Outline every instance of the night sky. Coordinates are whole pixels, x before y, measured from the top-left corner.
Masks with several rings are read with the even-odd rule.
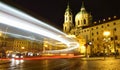
[[[62,28],[64,20],[64,15],[66,7],[67,6],[68,0],[2,0],[2,2],[6,3],[12,6],[29,14],[37,18],[42,20],[55,27],[62,30]],[[114,15],[119,16],[120,16],[120,4],[119,0],[84,0],[85,6],[86,9],[88,13],[91,13],[93,17],[93,21],[96,21],[104,19],[104,18],[113,17]],[[70,7],[74,16],[72,17],[75,18],[75,15],[80,11],[81,5],[81,4],[83,0],[69,0]]]

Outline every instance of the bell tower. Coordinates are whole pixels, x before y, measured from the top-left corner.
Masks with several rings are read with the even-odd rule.
[[[64,15],[64,19],[63,28],[63,32],[67,33],[68,34],[69,34],[71,29],[72,29],[73,25],[73,16],[71,10],[69,6],[69,4],[68,2],[67,8]]]

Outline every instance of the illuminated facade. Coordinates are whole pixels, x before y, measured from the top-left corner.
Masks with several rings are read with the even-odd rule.
[[[68,33],[66,34],[70,35],[68,34],[75,35],[80,43],[80,47],[78,49],[81,53],[84,50],[88,50],[83,52],[89,54],[93,55],[91,54],[103,53],[105,49],[105,53],[106,53],[110,54],[115,52],[115,51],[120,53],[120,19],[115,16],[112,18],[103,19],[102,21],[96,22],[92,23],[92,18],[91,14],[87,13],[87,10],[86,12],[83,2],[82,4],[82,8],[81,6],[80,12],[77,13],[75,17],[75,23],[73,23],[72,15],[73,17],[71,10],[67,10],[71,8],[68,5],[64,15],[63,31],[63,32]],[[104,31],[109,31],[110,33],[110,35],[106,38],[103,34]],[[104,41],[104,39],[106,39],[109,41]]]
[[[13,48],[14,51],[25,52],[37,52],[42,51],[42,48],[41,43],[34,41],[23,39],[14,39],[13,44],[14,47]],[[23,49],[23,47],[24,47],[24,48]]]
[[[44,38],[43,45],[43,52],[50,50],[56,50],[65,49],[66,47],[66,45],[58,41],[52,39],[46,38]]]
[[[6,38],[5,36],[4,38],[5,34],[1,34],[3,35],[0,37],[0,53],[6,52],[6,53],[15,52],[38,52],[42,51],[42,43],[41,42],[33,41],[25,39],[20,38],[22,39],[18,38],[14,38],[7,35],[6,34]],[[3,52],[2,51],[3,49]]]

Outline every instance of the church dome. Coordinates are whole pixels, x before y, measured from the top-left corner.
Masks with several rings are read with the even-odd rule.
[[[89,15],[85,9],[84,4],[83,2],[80,10],[77,14],[76,13],[75,20],[76,27],[88,26],[88,21]]]
[[[84,4],[83,2],[80,10],[77,14],[76,13],[75,19],[77,19],[80,18],[78,19],[88,16],[88,14],[86,10],[85,9]]]

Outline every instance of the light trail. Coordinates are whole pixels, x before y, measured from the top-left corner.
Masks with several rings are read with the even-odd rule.
[[[67,45],[68,47],[68,48],[60,50],[52,50],[47,52],[59,52],[72,50],[78,47],[78,44],[74,39],[66,37],[67,35],[59,30],[49,25],[44,22],[41,21],[37,19],[32,17],[33,16],[30,16],[27,14],[17,10],[1,2],[0,5],[0,24],[4,24],[9,26],[16,27],[16,28],[31,32],[35,34],[37,34],[53,39],[61,42]],[[75,44],[74,47],[69,47],[69,44],[72,42],[76,42],[76,46]],[[59,37],[60,35],[63,36],[65,37]]]
[[[17,38],[23,38],[31,40],[40,41],[41,41],[41,40],[33,38],[26,36],[21,35],[12,33],[0,31],[1,32],[5,34],[7,34]]]

